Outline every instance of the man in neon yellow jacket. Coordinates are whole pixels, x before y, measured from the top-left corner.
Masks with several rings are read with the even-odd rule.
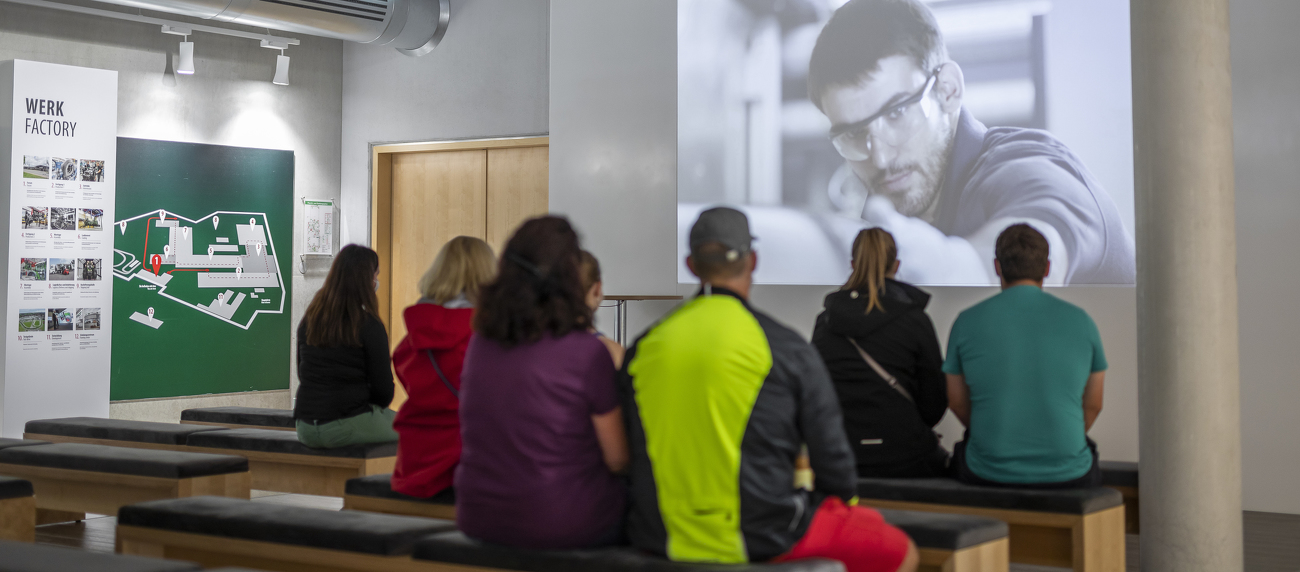
[[[691,230],[689,268],[702,281],[701,293],[645,333],[630,350],[618,378],[629,430],[631,499],[628,533],[634,546],[678,561],[736,563],[820,557],[843,561],[850,572],[889,572],[915,569],[918,556],[907,535],[885,523],[876,511],[855,505],[856,472],[832,383],[816,351],[796,333],[750,307],[747,300],[757,259],[745,216],[732,208],[705,210]],[[815,476],[814,492],[794,488],[795,459],[805,444]]]

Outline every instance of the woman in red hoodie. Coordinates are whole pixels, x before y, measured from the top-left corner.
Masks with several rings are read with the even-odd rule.
[[[392,426],[400,436],[396,465],[391,481],[393,491],[416,497],[430,498],[436,495],[445,496],[448,502],[455,501],[451,488],[454,470],[461,456],[459,413],[459,395],[462,365],[471,334],[471,321],[480,286],[491,281],[497,267],[491,247],[478,238],[459,236],[445,244],[418,285],[423,299],[403,311],[408,334],[395,349],[393,361],[397,375],[408,395]]]

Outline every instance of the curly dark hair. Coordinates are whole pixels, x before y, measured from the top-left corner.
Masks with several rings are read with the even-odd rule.
[[[496,279],[482,288],[474,319],[474,331],[507,347],[539,341],[545,334],[560,336],[589,328],[593,320],[592,311],[586,304],[580,273],[581,250],[577,234],[566,218],[548,215],[530,219],[521,225],[507,243],[502,254]]]

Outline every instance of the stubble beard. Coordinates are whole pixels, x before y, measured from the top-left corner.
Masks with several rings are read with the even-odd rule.
[[[887,198],[892,202],[897,212],[905,216],[917,217],[930,213],[937,201],[945,178],[950,155],[955,139],[955,129],[945,126],[940,135],[944,140],[933,148],[939,149],[922,160],[908,165],[896,165],[877,172],[873,175],[869,190],[871,194],[878,194]],[[890,193],[883,190],[883,181],[892,176],[909,170],[916,172],[920,179],[919,183],[901,193]]]

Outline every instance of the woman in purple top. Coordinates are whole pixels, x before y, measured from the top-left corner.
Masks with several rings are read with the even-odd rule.
[[[615,369],[610,355],[596,334],[590,333],[593,312],[586,304],[579,273],[580,250],[578,237],[566,219],[546,215],[525,222],[505,246],[496,280],[482,289],[462,375],[460,411],[463,451],[455,476],[458,527],[468,536],[492,543],[535,549],[570,549],[612,544],[619,538],[625,503],[625,486],[615,475],[626,470],[629,456],[614,380]]]

